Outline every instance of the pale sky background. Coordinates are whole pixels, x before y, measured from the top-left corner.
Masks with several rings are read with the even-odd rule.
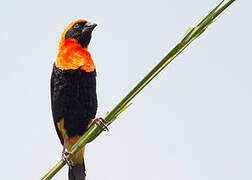
[[[209,29],[183,52],[133,100],[133,105],[125,112],[109,127],[110,132],[105,132],[87,147],[85,157],[87,172],[87,180],[141,180],[252,180],[252,174],[252,95],[251,16],[252,1],[238,1],[211,25]],[[56,57],[61,33],[70,22],[79,19],[85,19],[98,24],[89,47],[97,68],[97,89],[99,101],[98,116],[102,116],[114,107],[138,81],[174,47],[189,27],[197,24],[219,1],[215,0],[204,1],[200,0],[174,0],[136,1],[132,0],[122,1],[111,0],[101,1],[94,0],[84,1],[47,0],[41,1],[21,0],[23,1],[2,1],[0,8],[1,31],[0,58],[1,63],[0,80],[0,99],[1,124],[0,128],[1,146],[1,179],[9,180],[16,179],[32,180],[40,178],[60,160],[62,148],[55,131],[50,108],[49,81],[53,63]],[[66,165],[53,179],[58,180],[67,179],[67,169]]]

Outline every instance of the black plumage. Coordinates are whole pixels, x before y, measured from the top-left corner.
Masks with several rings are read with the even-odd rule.
[[[96,81],[96,71],[88,72],[81,70],[80,68],[75,70],[62,70],[58,68],[54,65],[51,78],[51,103],[54,121],[57,132],[63,146],[64,141],[62,137],[56,124],[64,117],[64,127],[66,130],[68,137],[73,137],[77,135],[83,135],[87,128],[91,120],[95,118],[97,107]]]

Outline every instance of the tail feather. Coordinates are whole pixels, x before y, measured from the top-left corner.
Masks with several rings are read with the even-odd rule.
[[[81,164],[77,164],[73,166],[70,168],[69,169],[68,174],[69,180],[83,180],[87,179],[85,178],[86,176],[84,162]]]

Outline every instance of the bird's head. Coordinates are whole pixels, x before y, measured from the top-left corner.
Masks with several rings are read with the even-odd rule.
[[[88,72],[93,71],[95,68],[93,61],[90,54],[87,49],[91,39],[93,29],[97,26],[97,24],[89,22],[85,20],[79,20],[71,23],[70,23],[62,34],[60,43],[58,56],[56,62],[56,66],[63,70],[72,69],[76,69],[80,68]]]
[[[62,36],[64,36],[61,38],[68,39],[73,39],[77,40],[80,45],[84,48],[85,48],[88,46],[91,39],[91,35],[93,30],[97,25],[97,24],[89,22],[85,20],[79,20],[72,23],[67,27]]]

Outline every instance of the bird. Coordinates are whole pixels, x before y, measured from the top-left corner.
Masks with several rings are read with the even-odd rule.
[[[68,162],[65,158],[72,147],[78,140],[88,129],[92,123],[96,115],[97,109],[96,77],[96,68],[88,48],[92,35],[92,33],[97,24],[82,19],[73,22],[68,25],[62,34],[59,45],[59,49],[56,60],[53,65],[53,70],[52,70],[50,87],[51,91],[51,106],[54,123],[56,131],[62,145],[63,145],[62,158],[66,161],[69,166],[68,175],[69,180],[85,180],[86,176],[86,171],[84,161],[84,156],[85,146]]]

